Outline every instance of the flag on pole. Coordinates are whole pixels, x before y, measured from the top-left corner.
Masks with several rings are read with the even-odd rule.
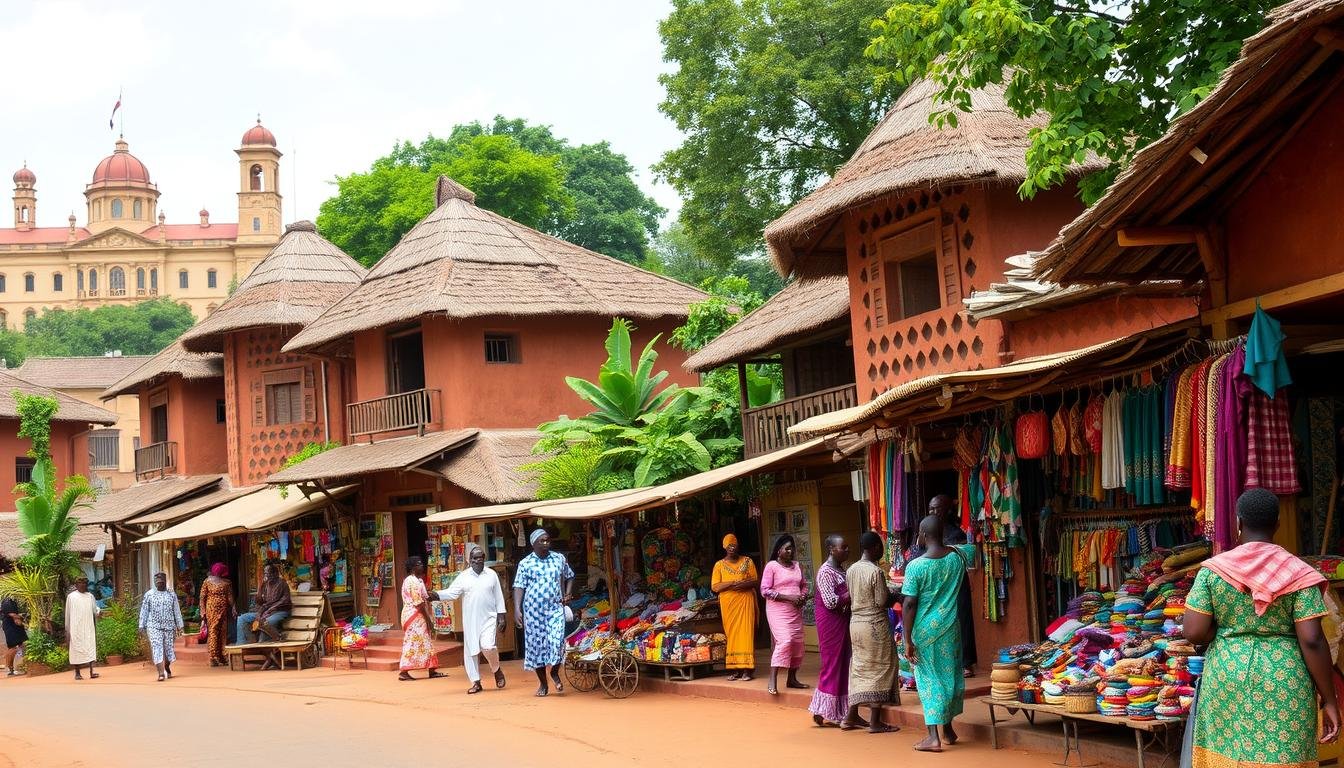
[[[114,129],[115,125],[115,116],[117,112],[121,107],[122,103],[121,98],[121,92],[119,91],[118,98],[113,107],[109,120],[109,130]]]

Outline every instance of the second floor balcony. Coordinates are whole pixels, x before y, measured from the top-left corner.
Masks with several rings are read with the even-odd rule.
[[[743,421],[744,455],[749,458],[794,445],[800,442],[798,438],[788,434],[788,428],[807,418],[821,414],[828,413],[858,405],[857,390],[855,384],[846,384],[754,408],[745,409],[742,415]]]
[[[348,433],[352,439],[367,436],[371,441],[374,435],[413,429],[423,436],[428,425],[433,424],[440,412],[440,389],[418,389],[410,391],[348,404],[346,408]]]
[[[165,441],[148,445],[135,450],[135,472],[137,480],[150,478],[156,476],[161,477],[175,472],[177,467],[177,443],[172,441]]]

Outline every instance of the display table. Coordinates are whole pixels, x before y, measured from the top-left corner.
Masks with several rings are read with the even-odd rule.
[[[1020,710],[1033,726],[1035,713],[1042,712],[1060,717],[1065,741],[1064,755],[1058,765],[1069,765],[1070,756],[1076,754],[1078,758],[1077,766],[1084,766],[1079,733],[1079,723],[1084,721],[1129,728],[1134,732],[1137,754],[1137,768],[1144,768],[1146,748],[1155,744],[1160,744],[1169,757],[1175,748],[1179,748],[1185,720],[1139,720],[1126,717],[1110,717],[1095,713],[1082,714],[1067,712],[1061,705],[1045,704],[1030,704],[984,697],[978,700],[988,707],[991,723],[991,744],[993,749],[998,749],[997,725],[998,721],[997,710],[1001,708],[1010,716]]]

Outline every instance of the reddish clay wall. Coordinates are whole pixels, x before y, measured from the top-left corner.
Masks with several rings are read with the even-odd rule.
[[[1339,201],[1344,198],[1344,136],[1338,128],[1344,121],[1344,88],[1333,94],[1283,149],[1227,213],[1224,221],[1228,254],[1228,301],[1236,301],[1339,272],[1344,260],[1344,216],[1340,216]]]
[[[998,649],[1029,641],[1034,636],[1030,621],[1024,549],[1019,548],[1010,550],[1010,559],[1015,577],[1008,582],[1008,597],[1003,618],[996,623],[984,618],[985,589],[983,568],[971,574],[971,585],[978,665],[977,672],[983,674],[997,658]]]
[[[19,494],[12,492],[16,484],[16,459],[26,456],[31,447],[31,442],[25,438],[18,438],[19,423],[17,419],[0,419],[0,504],[4,512],[16,512],[15,501]],[[66,476],[76,474],[88,474],[87,451],[78,452],[73,449],[79,440],[75,436],[87,430],[87,425],[68,422],[54,422],[52,426],[51,443],[51,453],[58,481]]]
[[[433,426],[443,429],[467,427],[506,428],[530,428],[561,415],[579,416],[589,409],[564,382],[567,375],[593,380],[606,357],[603,342],[612,322],[607,318],[573,317],[477,319],[461,321],[440,317],[426,318],[422,323],[427,387],[441,390],[439,401],[443,418]],[[360,333],[355,338],[356,400],[367,400],[387,394],[385,330]],[[670,372],[665,382],[689,386],[698,385],[698,377],[682,368],[686,353],[660,340],[657,369]],[[484,360],[484,334],[488,332],[515,334],[520,363],[492,364]],[[631,343],[636,355],[655,334],[661,333],[664,341],[680,321],[639,321]]]
[[[251,485],[264,482],[267,477],[280,469],[285,459],[302,449],[307,443],[326,440],[324,424],[330,419],[332,434],[344,434],[342,388],[330,386],[330,382],[341,378],[339,371],[328,371],[328,380],[324,387],[322,366],[319,359],[281,352],[281,348],[293,335],[292,331],[269,327],[231,333],[226,339],[224,356],[225,366],[225,397],[230,418],[227,426],[228,472],[235,485]],[[266,386],[267,382],[292,379],[301,384],[303,405],[300,420],[285,424],[267,424]]]
[[[1083,348],[1121,337],[1182,321],[1197,315],[1198,307],[1196,297],[1172,298],[1136,298],[1117,295],[1045,313],[1039,316],[1011,322],[1007,335],[1009,352],[1015,360]]]
[[[163,394],[167,395],[168,421],[167,441],[177,443],[177,465],[175,474],[184,475],[226,473],[228,468],[225,425],[217,421],[217,401],[224,398],[224,383],[219,379],[184,380],[174,376],[165,383],[139,389],[138,397],[142,429],[141,446],[147,446],[153,442],[150,424],[151,399]]]

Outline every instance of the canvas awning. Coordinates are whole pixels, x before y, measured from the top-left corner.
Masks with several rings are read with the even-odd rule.
[[[126,525],[143,526],[177,522],[212,509],[232,500],[262,490],[262,485],[240,488],[222,487],[140,516],[125,521]]]
[[[147,543],[198,539],[216,536],[265,530],[304,515],[329,503],[328,494],[318,493],[306,498],[295,489],[290,489],[287,499],[281,496],[281,489],[268,487],[218,506],[188,520],[141,539],[136,543]],[[341,498],[354,492],[358,486],[350,485],[330,490],[331,497]]]
[[[1192,323],[1180,323],[1134,334],[1080,349],[1026,359],[995,368],[926,376],[887,390],[868,403],[811,417],[789,428],[789,433],[806,437],[861,431],[871,428],[929,421],[991,408],[1016,398],[1039,392],[1131,373],[1168,356],[1189,342],[1195,330]]]
[[[561,520],[587,520],[640,511],[694,496],[727,482],[770,468],[786,461],[812,453],[830,452],[821,437],[803,443],[661,485],[565,499],[481,506],[440,512],[421,519],[426,523],[459,523],[477,521],[493,521],[525,517],[538,517]]]

